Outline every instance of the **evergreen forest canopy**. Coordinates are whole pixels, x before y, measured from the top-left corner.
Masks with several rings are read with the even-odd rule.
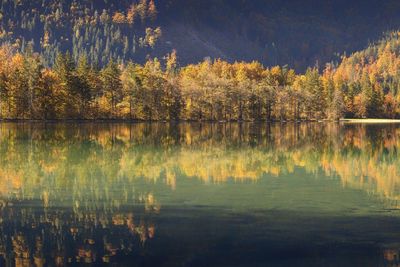
[[[147,56],[161,58],[176,48],[182,65],[197,63],[208,57],[215,59],[220,58],[229,62],[240,61],[250,62],[256,60],[266,66],[288,65],[301,73],[317,62],[322,66],[327,62],[340,60],[339,55],[360,50],[366,47],[369,42],[380,39],[382,33],[399,28],[400,22],[400,3],[396,0],[301,0],[153,0],[0,0],[0,42],[9,41],[13,43],[17,40],[22,49],[33,43],[34,50],[44,55],[48,65],[54,62],[57,51],[63,52],[70,51],[75,60],[82,54],[103,67],[111,57],[115,61],[131,60],[143,64]],[[156,28],[162,28],[162,36]]]
[[[76,62],[80,56],[85,56],[93,65],[104,66],[109,60],[116,60],[121,63],[126,59],[144,58],[155,45],[161,34],[161,29],[155,25],[157,11],[154,0],[122,1],[96,0],[73,1],[69,0],[40,0],[36,1],[18,0],[0,0],[0,42],[11,42],[23,53],[29,50],[40,51],[44,66],[53,66],[57,53],[61,52],[70,51],[73,58]]]
[[[220,59],[206,59],[199,63],[180,66],[175,49],[160,59],[149,56],[149,51],[157,49],[156,45],[162,33],[160,27],[154,26],[158,11],[153,0],[127,1],[92,1],[16,1],[2,0],[0,12],[0,63],[0,119],[119,119],[142,120],[221,120],[226,121],[239,120],[266,121],[338,119],[344,117],[369,118],[400,118],[399,69],[400,36],[398,31],[388,34],[380,41],[359,52],[343,57],[340,64],[330,63],[321,71],[316,67],[309,68],[302,74],[287,66],[264,67],[259,61],[246,62],[238,61],[233,63]],[[136,63],[135,58],[147,58],[143,64]]]

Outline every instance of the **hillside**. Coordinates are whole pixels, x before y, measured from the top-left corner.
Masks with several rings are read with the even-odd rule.
[[[344,53],[350,54],[367,46],[370,42],[379,38],[384,32],[399,28],[400,24],[400,3],[395,0],[372,0],[362,1],[328,0],[324,1],[310,0],[301,1],[289,0],[159,0],[152,1],[148,0],[127,1],[93,0],[74,1],[70,0],[42,0],[38,1],[22,0],[15,1],[0,0],[0,42],[17,41],[23,49],[30,42],[36,51],[41,51],[49,63],[53,62],[57,51],[71,50],[77,60],[78,55],[85,54],[91,61],[103,65],[111,58],[118,60],[132,59],[143,64],[147,55],[161,57],[175,49],[182,65],[202,61],[205,57],[225,59],[231,62],[237,60],[257,60],[267,66],[287,64],[299,71],[303,71],[309,66],[314,66],[317,62],[321,67],[327,62],[340,60],[338,56]]]
[[[365,49],[354,53],[347,57],[343,57],[341,63],[337,66],[328,66],[324,75],[326,79],[332,79],[333,83],[345,94],[345,100],[347,113],[357,117],[398,117],[400,97],[400,32],[392,32],[379,41],[370,45]]]
[[[202,60],[204,56],[219,57],[230,61],[237,60],[257,60],[268,66],[287,64],[299,71],[303,71],[309,66],[313,66],[317,63],[321,66],[332,60],[339,60],[338,55],[347,54],[363,49],[372,41],[379,39],[383,32],[395,30],[400,26],[400,2],[393,0],[357,0],[353,1],[339,0],[306,0],[302,1],[286,0],[209,0],[202,1],[190,0],[170,0],[168,1],[158,1],[159,15],[159,23],[163,28],[164,40],[170,41],[184,64]]]
[[[48,0],[34,1],[22,0],[18,1],[0,0],[0,41],[12,43],[23,52],[30,50],[39,51],[45,60],[46,66],[54,63],[57,52],[69,51],[77,62],[79,56],[84,56],[95,65],[103,66],[111,59],[122,61],[129,59],[144,58],[154,47],[161,34],[161,28],[153,26],[157,11],[153,0],[141,0],[141,2],[100,0],[96,1],[86,0],[82,1],[60,0]]]

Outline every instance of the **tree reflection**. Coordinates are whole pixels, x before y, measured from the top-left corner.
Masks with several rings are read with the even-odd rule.
[[[256,182],[266,175],[279,176],[295,172],[299,167],[311,175],[322,174],[341,181],[343,186],[361,189],[379,196],[396,208],[400,197],[400,153],[397,148],[400,144],[400,127],[393,125],[383,126],[349,125],[308,123],[294,124],[202,124],[198,123],[162,124],[0,124],[0,198],[1,202],[0,219],[0,253],[5,261],[15,261],[15,266],[62,266],[69,262],[110,262],[121,254],[130,254],[155,236],[155,227],[152,217],[157,215],[162,207],[150,186],[155,183],[165,184],[172,190],[176,189],[183,179],[197,179],[204,183],[224,183],[228,181],[243,182],[247,181]],[[138,213],[125,210],[126,205],[134,206]],[[140,186],[139,181],[145,181],[150,187]]]
[[[142,211],[138,208],[137,213],[118,210],[111,212],[100,211],[77,214],[68,209],[50,209],[26,208],[27,203],[17,202],[9,202],[2,205],[0,213],[1,218],[0,231],[0,262],[1,266],[63,266],[69,263],[77,263],[112,262],[120,257],[128,255],[135,255],[145,248],[145,242],[155,237],[155,226],[152,222],[152,213]]]
[[[273,124],[269,125],[253,124],[155,124],[1,124],[0,132],[0,193],[8,198],[41,198],[45,207],[51,205],[52,199],[67,200],[73,194],[71,206],[90,208],[99,199],[108,201],[110,205],[117,206],[125,202],[129,202],[134,190],[133,181],[145,178],[149,182],[159,182],[167,184],[172,188],[177,187],[177,176],[199,179],[206,183],[221,183],[231,179],[237,181],[256,181],[266,174],[277,176],[294,172],[295,168],[302,168],[311,174],[323,171],[327,176],[339,176],[343,185],[360,188],[376,193],[388,199],[398,201],[399,170],[400,166],[397,148],[399,144],[400,128],[393,125],[383,127],[359,125],[317,124]],[[125,193],[112,196],[114,188],[123,188]]]

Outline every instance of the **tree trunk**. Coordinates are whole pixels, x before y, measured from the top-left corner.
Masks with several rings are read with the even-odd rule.
[[[243,118],[243,110],[241,109],[243,109],[242,105],[242,101],[240,101],[239,104],[239,118],[237,118],[241,121]]]
[[[129,102],[130,106],[129,109],[130,107],[130,115],[129,116],[131,121],[133,116],[132,115],[132,99],[131,97]]]

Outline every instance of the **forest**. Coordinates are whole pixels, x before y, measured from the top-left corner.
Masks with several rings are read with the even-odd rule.
[[[322,67],[316,64],[301,72],[287,65],[266,67],[259,61],[237,61],[207,58],[197,63],[179,64],[179,52],[172,50],[163,57],[151,56],[151,52],[158,49],[157,44],[162,36],[162,29],[155,24],[158,11],[154,0],[126,1],[97,1],[66,1],[44,0],[36,2],[1,0],[0,12],[0,120],[110,120],[159,121],[290,121],[350,118],[398,118],[400,114],[400,57],[400,33],[396,31],[386,34],[383,39],[370,45],[366,49],[341,58],[339,63],[331,62]]]
[[[218,58],[231,62],[238,61],[250,62],[256,60],[266,66],[287,65],[299,72],[305,72],[308,66],[314,66],[317,61],[322,65],[333,60],[338,61],[343,53],[349,54],[365,48],[370,42],[381,38],[382,33],[398,29],[400,22],[400,18],[396,16],[400,11],[400,3],[396,0],[327,0],[323,1],[309,0],[150,0],[0,0],[0,42],[18,42],[22,51],[29,45],[33,46],[35,51],[43,55],[46,66],[53,65],[56,53],[69,51],[76,62],[80,55],[84,55],[91,61],[104,66],[111,57],[115,61],[133,60],[138,63],[144,64],[147,56],[161,58],[174,49],[178,51],[180,64],[185,65],[201,62],[205,57]]]
[[[156,121],[171,120],[220,121],[264,121],[313,120],[349,118],[398,118],[400,114],[400,75],[400,32],[392,32],[380,41],[364,50],[343,58],[340,64],[328,63],[322,72],[316,67],[309,67],[305,73],[298,73],[286,66],[265,67],[259,62],[237,62],[231,63],[221,60],[211,60],[207,59],[199,63],[180,67],[177,54],[174,50],[161,59],[149,58],[143,65],[130,61],[117,63],[111,59],[104,67],[99,67],[82,54],[75,60],[71,53],[57,53],[53,67],[46,67],[42,56],[34,52],[32,47],[26,47],[23,53],[15,45],[3,44],[0,50],[0,119],[35,119],[39,120],[66,119],[118,119]]]
[[[157,15],[157,11],[154,0],[126,1],[109,1],[105,0],[91,1],[50,0],[32,1],[21,0],[17,1],[0,0],[0,43],[13,43],[23,53],[30,49],[38,52],[42,58],[42,63],[46,66],[53,66],[57,53],[69,51],[75,63],[80,56],[85,56],[94,65],[103,66],[112,59],[121,63],[127,58],[137,59],[144,58],[152,49],[161,35],[161,29],[154,22]]]

